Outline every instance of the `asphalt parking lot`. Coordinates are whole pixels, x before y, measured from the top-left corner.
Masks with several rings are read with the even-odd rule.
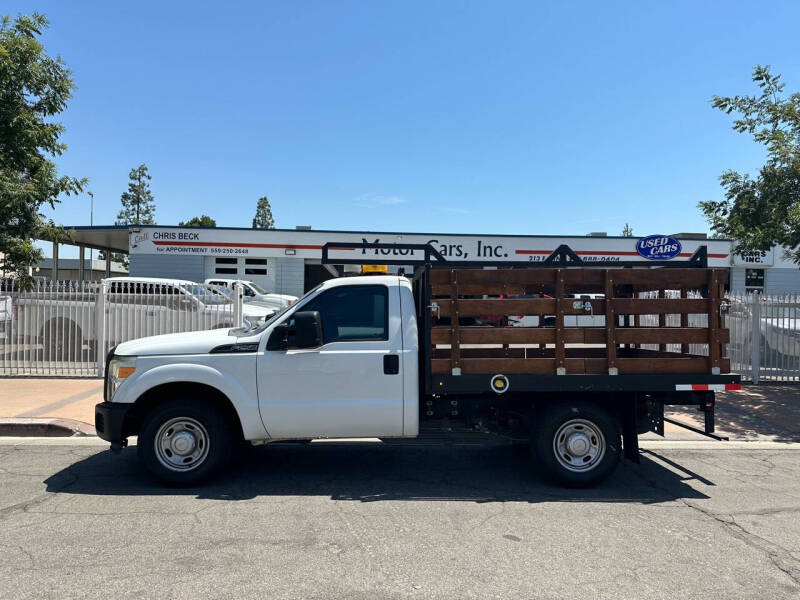
[[[359,443],[279,445],[249,449],[236,467],[214,484],[200,489],[170,489],[154,484],[138,465],[133,447],[114,457],[98,439],[26,440],[0,437],[0,597],[18,600],[26,598],[228,598],[237,597],[300,598],[787,598],[800,596],[800,451],[797,444],[746,442],[723,447],[712,442],[649,444],[638,466],[626,462],[604,486],[591,490],[561,490],[529,471],[527,461],[509,447],[461,446],[399,446]]]

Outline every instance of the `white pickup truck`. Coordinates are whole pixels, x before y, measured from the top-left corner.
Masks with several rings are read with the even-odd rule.
[[[106,341],[112,344],[127,340],[161,333],[231,327],[235,325],[233,302],[228,296],[209,287],[186,280],[140,277],[117,277],[104,280],[105,297],[104,312]],[[92,347],[97,341],[96,305],[101,291],[79,292],[66,287],[58,290],[28,293],[16,302],[15,327],[19,335],[29,340],[43,343],[46,357],[56,360],[76,360],[81,356],[85,343]],[[244,304],[242,318],[257,325],[276,313],[278,309]]]
[[[237,283],[242,286],[244,302],[247,304],[259,305],[275,309],[276,311],[294,303],[299,299],[295,296],[284,294],[270,293],[253,281],[221,278],[210,278],[205,280],[206,285],[214,285],[219,287],[229,293]]]
[[[437,300],[430,295],[455,289],[445,282],[449,272],[461,278],[460,271],[438,272],[432,285],[426,272],[415,278],[381,275],[327,280],[259,327],[164,335],[125,342],[113,349],[107,357],[104,401],[96,406],[96,431],[117,452],[127,445],[127,437],[136,435],[139,458],[156,478],[172,484],[193,484],[219,471],[242,440],[256,443],[323,438],[413,438],[424,435],[497,436],[529,444],[546,471],[565,485],[592,485],[612,472],[624,450],[625,456],[638,461],[637,434],[663,425],[663,404],[695,405],[706,414],[706,433],[713,436],[714,389],[738,389],[738,376],[704,369],[711,359],[693,359],[669,373],[645,371],[652,358],[624,358],[636,352],[619,348],[619,365],[634,372],[618,374],[589,349],[589,358],[569,358],[566,373],[548,353],[559,352],[567,338],[607,336],[605,327],[563,327],[563,312],[583,313],[584,305],[573,298],[521,300],[480,299],[490,284],[464,284],[465,299]],[[453,318],[446,327],[433,322],[441,315],[516,310],[529,305],[541,312],[557,314],[555,327],[462,327]],[[461,347],[461,357],[441,358],[452,351],[441,340],[468,339],[534,340],[538,344],[528,355],[504,345]],[[557,349],[537,349],[543,339],[555,340]],[[564,269],[580,286],[582,273]],[[477,271],[478,275],[504,276],[496,271]],[[518,270],[511,272],[517,279],[528,274]],[[552,271],[531,276],[552,278]],[[706,281],[704,269],[694,279]],[[630,299],[614,300],[630,307]]]

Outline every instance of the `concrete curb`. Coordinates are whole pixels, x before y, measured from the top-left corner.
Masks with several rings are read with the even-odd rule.
[[[61,437],[84,436],[96,436],[96,431],[92,425],[77,420],[61,418],[10,417],[12,418],[0,418],[0,436],[33,437]]]

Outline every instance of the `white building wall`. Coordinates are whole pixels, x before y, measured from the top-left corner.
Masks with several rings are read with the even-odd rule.
[[[795,294],[800,293],[800,268],[796,267],[792,268],[778,268],[765,269],[765,293],[769,295],[774,294]]]
[[[745,268],[731,268],[730,284],[730,288],[732,292],[739,293],[745,293]]]

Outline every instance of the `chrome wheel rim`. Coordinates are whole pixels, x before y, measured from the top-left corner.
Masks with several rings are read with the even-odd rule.
[[[562,467],[573,472],[586,472],[596,467],[603,458],[606,446],[604,437],[599,427],[590,421],[583,419],[572,419],[562,424],[554,436],[553,449],[556,457]]]
[[[157,458],[163,466],[173,471],[185,472],[199,467],[207,458],[209,449],[209,436],[204,426],[196,420],[188,417],[179,417],[168,420],[160,427],[155,437],[154,445]]]

